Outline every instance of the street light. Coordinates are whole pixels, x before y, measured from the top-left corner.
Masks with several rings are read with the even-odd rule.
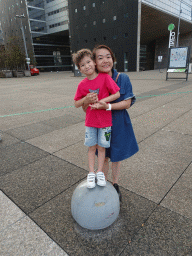
[[[21,18],[21,28],[24,44],[25,51],[27,66],[28,66],[28,70],[29,70],[30,58],[29,60],[28,55],[26,43],[24,31],[22,20],[22,18],[25,18],[25,15],[23,14],[21,15],[16,15],[17,18]]]
[[[180,14],[182,13],[181,6],[181,0],[180,3],[180,8],[179,17],[178,26],[177,39],[176,47],[179,47],[179,37],[180,31],[179,33],[180,23]]]

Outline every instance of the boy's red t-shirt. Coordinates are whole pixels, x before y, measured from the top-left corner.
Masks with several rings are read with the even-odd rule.
[[[111,77],[107,74],[103,73],[99,73],[97,77],[95,79],[91,80],[90,80],[86,78],[82,80],[79,84],[75,95],[74,100],[77,101],[81,99],[86,96],[89,92],[97,91],[98,95],[98,100],[100,100],[107,97],[112,94],[114,94],[120,90],[120,89]],[[111,111],[102,110],[95,109],[97,110],[91,110],[91,107],[89,106],[86,111],[85,126],[90,127],[102,128],[112,126],[112,116]]]

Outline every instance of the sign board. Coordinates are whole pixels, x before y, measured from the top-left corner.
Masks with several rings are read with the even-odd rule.
[[[171,48],[170,51],[169,68],[185,68],[187,67],[188,53],[188,47],[180,47],[176,48]]]
[[[186,81],[188,78],[188,71],[189,61],[190,51],[189,47],[178,47],[174,48],[169,48],[168,65],[167,70],[166,81],[168,78],[168,73],[186,73]],[[184,79],[182,78],[176,78],[179,79]]]
[[[158,56],[158,62],[162,62],[163,56]]]

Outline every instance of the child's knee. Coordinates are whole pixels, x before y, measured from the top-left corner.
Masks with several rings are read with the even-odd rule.
[[[103,152],[105,152],[105,148],[98,145],[97,144],[98,151]]]
[[[93,145],[95,146],[91,146],[89,147],[89,151],[96,151],[97,145]]]

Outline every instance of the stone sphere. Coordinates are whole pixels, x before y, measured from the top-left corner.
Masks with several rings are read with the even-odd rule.
[[[85,180],[79,184],[74,191],[71,202],[71,208],[72,216],[81,227],[86,228],[92,230],[103,229],[111,225],[117,218],[119,214],[120,208],[119,197],[115,189],[111,183],[107,182],[106,186],[103,187],[96,185],[95,188],[87,188],[87,181]]]

